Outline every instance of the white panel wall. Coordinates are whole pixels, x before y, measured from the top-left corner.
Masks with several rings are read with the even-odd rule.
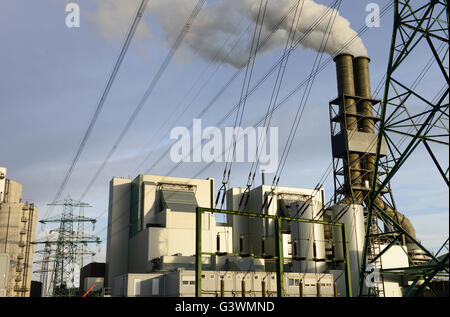
[[[402,246],[396,245],[389,248],[381,257],[381,264],[383,269],[409,267],[409,262],[407,252],[407,246]],[[385,297],[402,297],[402,276],[389,276],[385,275],[383,280],[384,284],[384,293]],[[380,251],[384,250],[387,245],[381,245],[381,249]]]
[[[361,264],[361,260],[364,244],[365,237],[364,214],[363,207],[360,205],[344,205],[339,204],[332,207],[332,220],[346,224],[348,246],[353,295],[353,296],[357,296],[359,283],[359,279]],[[333,227],[333,238],[335,246],[335,257],[338,261],[344,259],[342,244],[343,238],[341,232],[341,227]],[[341,218],[340,216],[343,210],[346,210]],[[340,269],[344,268],[342,263]]]

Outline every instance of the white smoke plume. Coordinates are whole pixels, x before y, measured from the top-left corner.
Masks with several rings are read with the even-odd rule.
[[[229,64],[237,68],[245,66],[248,58],[252,36],[260,5],[260,0],[218,0],[211,2],[207,2],[188,32],[184,42],[191,52],[197,54],[208,62]],[[291,12],[266,44],[259,52],[259,54],[279,48],[284,48],[294,17],[295,10],[290,10],[299,3],[299,22],[295,31],[295,39],[303,38],[301,45],[305,48],[319,50],[326,32],[330,33],[324,51],[330,55],[338,53],[348,53],[356,56],[367,56],[367,50],[355,31],[350,26],[350,22],[334,10],[310,0],[268,0],[266,13],[262,27],[261,40],[265,39],[284,16]],[[170,46],[175,40],[198,0],[150,0],[148,11],[151,17],[146,21],[161,27],[166,45]],[[100,0],[104,9],[124,12],[122,0]],[[116,12],[102,13],[99,19],[93,19],[104,33],[105,25],[104,15],[117,16],[123,16]],[[305,38],[305,34],[322,15],[321,21],[315,25],[314,29]],[[329,27],[330,20],[334,21],[330,32]],[[238,38],[242,39],[234,46]],[[143,30],[148,31],[146,25]],[[245,32],[242,37],[240,32]]]

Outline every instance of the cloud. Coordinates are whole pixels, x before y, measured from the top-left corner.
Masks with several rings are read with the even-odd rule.
[[[367,51],[358,35],[350,26],[350,22],[339,14],[335,9],[330,9],[311,0],[305,0],[300,2],[296,0],[268,0],[263,20],[258,18],[258,12],[265,10],[259,6],[260,1],[250,0],[220,0],[206,4],[192,25],[184,40],[185,45],[192,53],[197,54],[206,61],[215,63],[222,62],[240,69],[246,65],[248,58],[256,23],[262,24],[261,29],[261,43],[267,38],[268,40],[258,53],[263,53],[284,47],[289,36],[292,25],[295,25],[295,41],[301,39],[304,47],[318,51],[322,48],[324,37],[328,38],[323,50],[328,54],[333,55],[340,51],[358,56],[367,56]],[[155,23],[154,28],[162,28],[165,45],[170,46],[174,43],[196,4],[197,0],[152,0],[149,4],[148,12]],[[135,9],[126,1],[102,0],[96,0],[99,5],[97,12],[89,15],[91,21],[95,23],[104,37],[110,40],[114,39],[121,35],[127,27]],[[137,40],[147,39],[153,35],[147,24],[142,23],[137,36]],[[271,35],[273,28],[283,20],[275,33]],[[344,50],[343,48],[350,39],[355,39]],[[242,25],[242,21],[252,26],[245,29]],[[330,32],[330,21],[334,22]]]
[[[98,28],[98,30],[103,37],[112,42],[122,38],[125,33],[129,28],[138,8],[138,1],[135,1],[136,5],[130,5],[130,1],[104,0],[94,0],[98,7],[97,12],[90,12],[88,11],[84,12],[89,21],[93,22]],[[147,40],[153,37],[153,34],[145,23],[140,23],[136,31],[135,38],[136,40],[141,41]]]

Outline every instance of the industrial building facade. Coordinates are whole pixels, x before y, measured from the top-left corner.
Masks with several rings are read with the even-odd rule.
[[[112,296],[195,296],[196,214],[197,207],[214,208],[214,179],[195,179],[146,175],[140,175],[135,179],[113,178],[110,183],[110,200],[108,226],[105,285],[110,291]],[[227,215],[226,222],[218,222],[215,215],[209,212],[202,214],[202,252],[211,254],[202,256],[202,296],[251,296],[260,297],[277,296],[275,267],[274,224],[272,219],[251,218],[237,215]],[[323,224],[286,222],[282,227],[283,261],[283,282],[284,296],[322,297],[333,296],[347,296],[341,233]],[[325,195],[323,187],[318,190],[260,185],[247,193],[244,188],[230,188],[226,195],[227,209],[301,218],[345,222],[348,229],[347,235],[352,289],[357,289],[359,278],[360,262],[364,239],[364,211],[361,205],[336,206],[324,209]],[[394,246],[380,258],[386,265],[408,265],[407,253]],[[395,277],[391,280],[383,281],[387,296],[401,296],[403,281]],[[245,208],[242,204],[244,194],[249,196]],[[242,256],[227,256],[227,254],[237,254]]]
[[[22,185],[15,181],[6,178],[6,168],[0,167],[0,297],[29,297],[31,285],[34,246],[30,243],[34,240],[37,215],[37,208],[32,204],[22,202]]]
[[[407,268],[418,263],[425,263],[427,258],[409,238],[394,244],[384,237],[392,231],[386,224],[383,229],[372,220],[367,224],[370,182],[380,176],[374,174],[376,134],[375,124],[379,119],[374,114],[373,105],[380,101],[371,99],[369,58],[343,54],[335,56],[338,97],[330,103],[330,120],[335,192],[330,204],[325,203],[324,188],[306,189],[262,185],[252,188],[229,188],[226,193],[227,218],[225,222],[217,222],[214,209],[214,179],[205,180],[147,175],[140,175],[134,179],[112,178],[110,185],[107,254],[107,270],[106,285],[111,288],[113,296],[189,296],[195,281],[199,281],[195,294],[229,296],[242,295],[265,296],[273,293],[269,285],[261,282],[272,279],[275,270],[280,280],[276,288],[285,290],[283,296],[356,296],[375,289],[377,296],[401,296],[413,283],[410,277],[378,273],[394,268]],[[401,219],[401,228],[415,240],[415,231],[410,221],[381,197],[387,192],[381,192],[372,203],[393,219]],[[381,157],[387,154],[385,140],[380,138]],[[367,264],[373,265],[373,274],[368,274]],[[370,242],[365,250],[366,236],[370,237]],[[201,232],[201,241],[196,240],[197,232]],[[252,218],[249,213],[261,215]],[[305,221],[292,221],[295,217]],[[196,279],[188,279],[193,273]]]

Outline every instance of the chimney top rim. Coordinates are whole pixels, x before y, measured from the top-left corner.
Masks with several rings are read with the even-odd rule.
[[[369,61],[367,62],[371,62],[371,59],[369,57],[365,56],[359,56],[354,58],[355,60],[359,60],[366,59]]]
[[[336,62],[338,58],[346,56],[350,56],[353,60],[354,58],[354,56],[352,54],[348,53],[342,53],[337,55],[333,58],[333,62],[334,61]]]

